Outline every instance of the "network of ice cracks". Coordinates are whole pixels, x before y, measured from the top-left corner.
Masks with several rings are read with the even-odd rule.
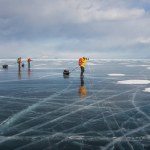
[[[68,77],[63,77],[63,69],[69,69],[70,71],[77,66],[77,60],[34,60],[31,64],[31,68],[29,71],[25,61],[25,68],[21,68],[19,72],[15,60],[1,60],[0,64],[8,63],[10,67],[6,70],[2,69],[0,71],[0,103],[0,149],[13,150],[40,149],[47,150],[81,150],[108,150],[112,149],[117,150],[146,150],[150,149],[150,100],[149,96],[150,88],[150,73],[149,69],[150,65],[150,61],[146,60],[91,60],[86,64],[84,78],[80,78],[80,67],[70,73]]]

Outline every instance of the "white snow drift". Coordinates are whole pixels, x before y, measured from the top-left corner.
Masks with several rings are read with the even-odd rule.
[[[150,84],[150,80],[125,80],[121,81],[116,82],[119,84]]]
[[[146,88],[142,91],[146,92],[150,92],[150,88]]]
[[[125,74],[108,74],[108,76],[125,76]]]

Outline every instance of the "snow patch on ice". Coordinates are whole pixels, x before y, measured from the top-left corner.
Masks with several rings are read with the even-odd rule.
[[[149,67],[150,65],[140,65],[138,66],[145,67]]]
[[[8,65],[11,66],[16,66],[14,65]]]
[[[125,76],[125,74],[108,74],[108,76]]]
[[[116,82],[119,84],[150,84],[150,80],[125,80],[121,81]]]
[[[39,70],[43,70],[44,69],[45,70],[50,68],[31,68],[35,70],[37,69]]]
[[[139,65],[125,65],[128,67],[137,67]]]
[[[97,64],[89,62],[88,61],[88,65],[97,65]]]
[[[142,91],[146,92],[150,92],[150,88],[146,88]]]
[[[33,65],[36,66],[43,66],[48,64],[39,64],[37,65]]]

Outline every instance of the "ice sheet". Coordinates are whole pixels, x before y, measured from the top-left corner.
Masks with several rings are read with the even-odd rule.
[[[25,67],[20,70],[19,72],[17,64],[10,65],[16,62],[16,60],[1,60],[1,62],[10,64],[8,69],[1,69],[0,74],[0,130],[0,149],[13,150],[24,150],[28,149],[45,150],[97,150],[101,149],[104,150],[138,150],[150,149],[150,108],[149,94],[150,90],[149,86],[150,82],[150,73],[146,66],[149,62],[145,60],[90,60],[90,65],[87,64],[85,68],[84,78],[80,78],[80,69],[77,65],[79,60],[59,60],[55,59],[51,60],[40,60],[32,60],[30,71],[27,67],[27,63],[25,61]],[[63,76],[63,69],[68,68],[70,71],[76,68],[69,76]],[[125,66],[127,64],[133,65],[131,67]]]

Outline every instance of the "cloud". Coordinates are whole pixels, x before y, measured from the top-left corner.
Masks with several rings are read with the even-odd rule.
[[[69,0],[71,1],[59,0],[55,1],[49,0],[51,1],[45,0],[44,2],[41,0],[36,0],[38,1],[32,0],[24,0],[20,1],[18,0],[14,0],[13,2],[6,0],[7,1],[2,0],[1,7],[2,17],[17,17],[20,19],[24,19],[24,22],[28,22],[28,24],[34,24],[38,23],[38,25],[46,22],[46,23],[50,24],[62,22],[80,23],[96,21],[111,20],[133,19],[139,17],[143,16],[145,14],[145,10],[140,8],[128,8],[118,5],[121,7],[117,7],[119,2],[117,1],[109,0],[107,3],[102,1],[94,0],[96,1],[86,0],[81,1],[77,0]],[[117,5],[111,5],[111,7],[109,6],[111,1],[112,2],[113,2]]]
[[[135,42],[143,44],[150,44],[150,37],[137,37],[139,38],[135,39]]]
[[[132,19],[136,18],[141,17],[145,14],[145,11],[141,9],[122,9],[116,8],[105,10],[97,10],[94,8],[90,8],[92,9],[84,10],[86,9],[79,10],[79,11],[74,18],[76,18],[76,22],[77,21],[80,23],[90,22],[97,21],[114,21],[119,20]]]
[[[65,52],[71,56],[77,56],[80,54],[88,53],[92,56],[117,57],[123,56],[122,53],[126,54],[126,57],[135,55],[136,50],[138,55],[134,57],[140,57],[140,54],[147,51],[150,40],[149,38],[150,32],[149,28],[147,26],[150,22],[149,16],[148,1],[144,0],[137,2],[133,0],[113,0],[102,1],[98,0],[56,0],[58,1],[50,0],[12,0],[14,1],[6,0],[0,0],[0,52],[1,56],[5,54],[4,49],[10,54],[10,57],[17,55],[38,55],[36,57],[50,55],[59,55],[65,58]],[[16,51],[19,49],[29,49],[29,51]]]

